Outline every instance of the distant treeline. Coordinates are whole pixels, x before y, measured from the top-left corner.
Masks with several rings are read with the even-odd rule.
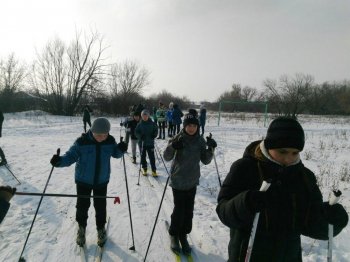
[[[14,54],[9,55],[6,59],[0,57],[0,109],[4,112],[14,112],[30,110],[42,110],[53,114],[68,115],[81,114],[83,106],[88,105],[94,110],[95,114],[124,115],[128,114],[131,106],[141,103],[151,110],[161,102],[166,105],[172,102],[178,104],[181,109],[185,110],[191,107],[198,108],[200,103],[204,103],[207,109],[218,111],[220,101],[226,101],[235,102],[222,104],[221,111],[232,112],[264,112],[265,108],[264,102],[268,104],[268,112],[277,114],[295,116],[299,114],[336,115],[350,115],[350,81],[316,83],[313,76],[299,73],[293,76],[282,75],[278,80],[266,79],[263,83],[264,88],[262,91],[255,88],[234,83],[229,90],[220,95],[215,102],[201,101],[193,102],[187,97],[180,97],[165,90],[157,94],[152,94],[149,89],[150,83],[150,72],[135,61],[126,61],[117,63],[105,64],[103,59],[104,49],[101,37],[96,33],[89,36],[85,36],[84,41],[80,41],[80,35],[68,45],[58,39],[51,40],[40,53],[38,52],[37,57],[31,65],[26,65],[16,58]],[[149,95],[144,96],[146,90]]]

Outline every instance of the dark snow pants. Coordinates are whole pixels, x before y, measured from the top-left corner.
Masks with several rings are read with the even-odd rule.
[[[83,120],[84,128],[85,134],[86,132],[86,124],[88,124],[91,129],[91,123],[90,119],[87,120]]]
[[[78,196],[76,207],[76,220],[80,226],[86,227],[87,223],[88,216],[88,212],[90,205],[90,198],[79,198]],[[103,228],[106,222],[106,198],[94,198],[93,202],[95,210],[95,214],[96,222],[97,229]],[[107,185],[98,189],[94,189],[77,184],[76,187],[77,191],[77,195],[86,195],[90,196],[92,191],[94,196],[106,196],[107,192]]]
[[[159,131],[158,134],[158,139],[162,139],[161,138],[165,139],[165,126],[166,122],[164,121],[160,122],[158,122]]]
[[[143,169],[147,169],[146,152],[147,152],[149,158],[152,171],[156,171],[155,159],[154,148],[155,147],[144,147],[143,149],[142,147],[141,160],[141,165]]]
[[[196,192],[196,187],[186,191],[178,190],[173,188],[174,207],[173,212],[171,216],[171,224],[169,230],[170,235],[182,236],[190,233],[192,229],[192,224],[194,205],[195,198]]]

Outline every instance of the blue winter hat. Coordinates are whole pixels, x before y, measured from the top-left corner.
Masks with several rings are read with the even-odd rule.
[[[100,117],[100,118],[95,119],[92,125],[91,130],[93,133],[98,134],[108,134],[111,126],[109,121],[105,118],[104,117]]]

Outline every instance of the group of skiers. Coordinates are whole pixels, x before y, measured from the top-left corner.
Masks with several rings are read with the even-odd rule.
[[[324,202],[314,174],[302,164],[300,154],[305,144],[304,130],[297,120],[286,117],[278,117],[270,123],[265,138],[248,145],[242,157],[233,163],[220,189],[216,211],[223,224],[230,228],[230,241],[228,246],[229,262],[245,261],[254,218],[256,213],[261,213],[257,227],[250,261],[302,261],[301,235],[324,240],[328,239],[328,224],[334,225],[334,236],[338,235],[348,222],[348,214],[341,204],[330,205],[328,202]],[[191,248],[186,237],[191,231],[196,191],[200,176],[200,162],[207,165],[212,161],[217,143],[210,135],[206,139],[200,133],[200,121],[196,110],[192,109],[183,116],[183,128],[172,133],[163,154],[164,160],[172,162],[170,173],[170,184],[173,193],[174,207],[170,219],[169,233],[172,250],[177,253],[191,254]],[[102,117],[94,120],[91,129],[78,138],[64,155],[55,154],[50,161],[54,167],[66,167],[75,163],[75,178],[77,194],[90,196],[92,192],[96,196],[106,196],[111,169],[110,158],[120,158],[127,150],[127,143],[120,140],[118,144],[110,133],[111,126],[109,120]],[[136,146],[140,145],[143,174],[147,175],[146,152],[149,157],[153,176],[157,176],[154,155],[154,140],[158,137],[164,138],[163,124],[159,125],[159,121],[163,116],[159,112],[158,125],[152,120],[149,110],[142,108],[139,112],[135,110],[130,121],[123,125],[130,130],[133,161],[136,161]],[[82,247],[85,243],[85,236],[90,198],[78,198],[76,206],[76,220],[79,225],[76,242]],[[106,198],[94,198],[94,203],[98,236],[98,245],[103,246],[106,240]],[[4,199],[8,202],[13,189],[0,187],[0,202]],[[270,187],[265,191],[258,190],[264,181],[269,181]],[[169,119],[165,112],[165,119]]]

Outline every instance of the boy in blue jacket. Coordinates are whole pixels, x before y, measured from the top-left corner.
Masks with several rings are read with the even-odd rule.
[[[110,122],[105,118],[102,117],[95,120],[90,130],[75,141],[75,142],[63,156],[54,155],[50,161],[53,166],[58,167],[67,167],[76,162],[75,171],[75,178],[77,195],[86,195],[90,196],[92,191],[94,196],[106,196],[107,192],[107,186],[109,182],[111,169],[110,162],[110,157],[119,158],[126,152],[127,146],[123,141],[117,144],[113,136],[109,135],[110,127]],[[76,206],[76,220],[79,226],[76,241],[79,246],[85,245],[85,234],[88,216],[88,210],[90,206],[90,198],[78,198]],[[97,230],[98,232],[98,245],[103,246],[107,238],[105,229],[106,217],[106,198],[94,198],[94,204]]]

